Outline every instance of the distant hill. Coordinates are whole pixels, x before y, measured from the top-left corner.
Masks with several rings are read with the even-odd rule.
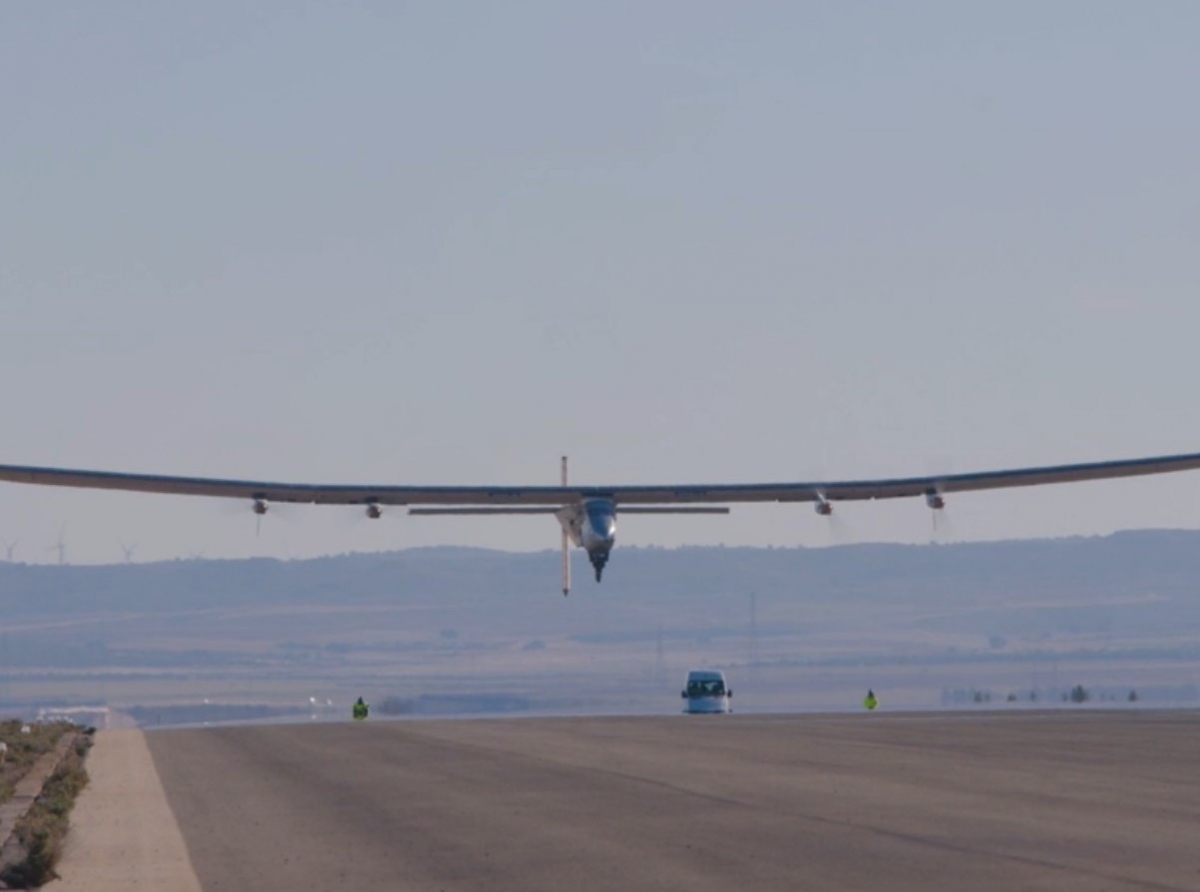
[[[1111,600],[1153,596],[1157,606],[1137,611],[1156,615],[1144,625],[1170,632],[1182,622],[1195,631],[1200,615],[1200,531],[1127,531],[1109,536],[939,545],[864,544],[822,548],[619,548],[602,585],[593,584],[582,554],[575,554],[575,586],[568,604],[603,604],[603,625],[622,627],[648,610],[679,617],[678,611],[725,611],[754,591],[768,612],[762,619],[778,623],[804,621],[815,605],[840,609],[862,606],[985,608],[1016,602],[1053,613],[1063,601],[1096,607]],[[159,563],[86,566],[0,564],[1,622],[110,613],[132,613],[149,616],[247,606],[404,604],[491,628],[543,624],[548,615],[559,615],[557,552],[511,553],[481,549],[440,547],[300,560],[179,560]]]
[[[91,692],[79,679],[100,679],[105,697],[138,689],[131,678],[247,678],[279,687],[305,679],[427,679],[427,687],[401,692],[418,698],[441,678],[552,678],[626,672],[659,678],[689,664],[851,666],[1076,659],[1200,661],[1200,531],[1130,531],[1104,537],[918,546],[874,544],[821,548],[619,548],[600,586],[592,582],[582,554],[575,555],[576,587],[567,600],[557,592],[557,552],[509,553],[467,548],[428,548],[303,560],[195,560],[101,566],[0,565],[0,700],[34,696],[31,692]]]
[[[0,563],[0,628],[35,620],[45,624],[37,633],[70,641],[90,640],[85,627],[48,621],[122,616],[140,629],[188,612],[202,625],[204,613],[225,610],[384,606],[408,609],[419,628],[435,633],[446,628],[514,635],[580,633],[572,619],[581,614],[594,634],[644,633],[662,622],[672,628],[718,628],[745,621],[749,593],[756,593],[761,632],[845,621],[868,632],[878,616],[901,617],[916,628],[973,630],[991,635],[1045,635],[1091,631],[1110,634],[1179,636],[1200,634],[1200,532],[1140,531],[1097,537],[949,545],[850,545],[817,549],[726,549],[719,547],[618,550],[603,584],[595,586],[578,554],[575,591],[564,605],[557,591],[557,552],[516,553],[447,547],[286,561],[185,561],[69,567]],[[323,621],[299,636],[332,632]]]

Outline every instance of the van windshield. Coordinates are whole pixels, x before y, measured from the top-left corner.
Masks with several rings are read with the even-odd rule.
[[[725,686],[722,680],[717,679],[715,680],[689,680],[687,684],[687,693],[689,697],[720,696],[725,695]]]

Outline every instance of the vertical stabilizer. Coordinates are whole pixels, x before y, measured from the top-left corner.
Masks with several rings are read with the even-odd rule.
[[[569,539],[567,530],[564,525],[561,532],[561,551],[562,557],[561,578],[563,595],[568,596],[570,588],[570,570]],[[564,488],[568,486],[568,456],[561,456],[561,484]]]
[[[569,595],[570,585],[570,566],[569,543],[567,531],[562,530],[562,591],[564,596]]]

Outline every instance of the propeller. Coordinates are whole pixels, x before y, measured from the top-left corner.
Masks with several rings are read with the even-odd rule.
[[[930,455],[927,464],[929,471],[928,475],[933,481],[924,494],[926,504],[931,512],[931,537],[938,538],[939,529],[944,536],[953,529],[947,508],[947,494],[944,489],[943,475],[955,473],[955,463],[954,455],[934,453]]]
[[[813,507],[816,514],[824,518],[829,537],[833,543],[840,543],[846,540],[848,536],[845,519],[839,511],[835,511],[835,507],[822,490],[817,490]]]
[[[293,506],[287,503],[273,502],[261,495],[249,497],[249,511],[255,518],[256,536],[260,534],[263,517],[269,512],[272,517],[287,519]],[[231,519],[245,517],[247,509],[247,502],[239,497],[235,499],[218,499],[213,509],[215,513],[222,517]]]
[[[253,500],[252,506],[252,510],[256,517],[256,525],[255,530],[256,537],[260,536],[262,519],[268,510],[268,504],[264,498],[258,497]]]
[[[933,530],[936,534],[937,526],[937,518],[938,512],[944,510],[946,505],[945,500],[939,488],[931,488],[924,493],[925,500],[927,505],[931,510],[931,514]]]
[[[937,537],[940,529],[943,538],[956,539],[955,528],[947,508],[947,501],[940,487],[928,490],[925,494],[926,505],[931,509],[931,516],[933,537]]]
[[[394,510],[373,499],[369,499],[356,505],[338,506],[333,509],[334,522],[343,528],[359,528],[365,523],[392,519],[403,516],[403,509]]]
[[[814,510],[819,516],[829,517],[833,517],[833,505],[827,499],[823,491],[818,490],[816,493],[816,499],[814,503]]]

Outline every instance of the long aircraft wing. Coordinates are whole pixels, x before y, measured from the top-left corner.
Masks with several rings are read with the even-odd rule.
[[[456,486],[319,485],[123,473],[24,466],[0,465],[0,481],[28,484],[295,503],[338,505],[470,506],[560,506],[591,497],[610,497],[617,506],[770,502],[796,502],[872,500],[1129,477],[1200,469],[1200,453],[1159,457],[948,475],[869,480],[739,484],[578,486]]]

